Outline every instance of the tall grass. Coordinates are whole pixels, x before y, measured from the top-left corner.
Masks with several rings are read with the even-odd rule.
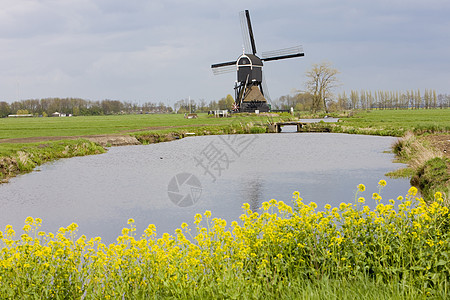
[[[438,191],[442,192],[445,204],[450,206],[450,159],[444,157],[443,153],[433,148],[430,142],[408,131],[403,138],[398,139],[393,146],[393,150],[400,161],[408,164],[407,170],[401,170],[389,173],[386,175],[397,175],[403,173],[411,178],[411,184],[418,187],[426,200],[432,200],[435,192]]]
[[[297,299],[412,298],[432,297],[442,299],[449,297],[450,279],[450,221],[448,208],[442,205],[441,193],[435,193],[435,202],[428,205],[420,198],[415,197],[417,189],[411,188],[405,198],[401,197],[383,204],[379,192],[362,198],[366,186],[359,184],[354,201],[332,208],[329,204],[319,211],[315,203],[304,204],[298,192],[294,193],[294,208],[274,199],[263,203],[259,211],[252,211],[249,204],[244,204],[240,221],[229,224],[223,219],[213,218],[210,211],[196,215],[193,229],[185,223],[171,235],[165,232],[160,239],[156,237],[156,227],[150,224],[141,237],[137,236],[134,220],[130,219],[115,243],[110,245],[103,244],[100,237],[88,239],[83,235],[77,238],[77,225],[73,223],[54,234],[39,231],[42,219],[26,218],[23,234],[18,237],[10,225],[1,233],[0,270],[0,294],[2,298],[139,299],[157,298],[182,299],[206,299],[215,298],[232,299],[293,298]],[[365,201],[376,201],[376,208],[371,210]],[[380,191],[387,184],[383,180],[378,183]]]
[[[10,178],[18,174],[32,171],[35,167],[47,162],[57,159],[103,153],[106,152],[104,148],[90,141],[82,139],[71,140],[41,143],[17,144],[11,144],[7,147],[3,149],[0,148],[0,182],[6,181]]]

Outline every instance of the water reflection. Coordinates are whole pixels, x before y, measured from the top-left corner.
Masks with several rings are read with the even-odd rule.
[[[254,178],[252,179],[243,181],[244,186],[243,187],[243,199],[247,199],[248,202],[252,211],[257,211],[261,205],[266,199],[263,199],[263,194],[264,180],[260,178]]]

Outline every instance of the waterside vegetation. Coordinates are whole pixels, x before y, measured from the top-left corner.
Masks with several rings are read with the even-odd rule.
[[[51,141],[44,143],[10,144],[6,145],[4,148],[0,147],[0,183],[5,182],[10,178],[22,173],[30,172],[37,166],[50,161],[62,158],[67,158],[76,156],[80,156],[104,153],[105,149],[99,145],[84,139],[76,139],[78,140],[58,141]]]

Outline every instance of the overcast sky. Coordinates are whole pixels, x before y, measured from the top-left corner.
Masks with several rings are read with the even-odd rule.
[[[450,0],[304,0],[252,1],[168,0],[0,0],[0,101],[11,102],[20,99],[55,97],[77,97],[93,100],[111,99],[141,103],[148,101],[172,104],[183,98],[217,100],[233,92],[236,73],[214,76],[210,68],[211,64],[234,60],[242,53],[243,44],[238,12],[249,8],[258,53],[302,44],[306,57],[280,61],[266,62],[264,72],[272,100],[288,94],[295,89],[304,90],[305,73],[313,64],[328,60],[341,72],[339,76],[343,86],[336,92],[353,90],[378,90],[434,89],[439,93],[450,93]]]

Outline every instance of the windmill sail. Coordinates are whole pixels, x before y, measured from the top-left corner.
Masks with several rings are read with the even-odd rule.
[[[234,64],[235,65],[231,65],[216,67],[212,67],[213,74],[216,75],[224,74],[234,72],[236,72],[236,65]]]
[[[251,23],[250,18],[249,12],[250,11],[247,10],[240,12],[241,29],[243,38],[244,46],[245,53],[252,53],[254,56],[256,53],[256,46],[255,42]]]
[[[248,31],[247,19],[245,13],[245,11],[241,11],[239,14],[240,18],[241,32],[242,33],[244,52],[247,53],[252,53],[250,37],[250,35]]]
[[[295,47],[286,48],[272,51],[264,52],[262,53],[261,58],[264,61],[270,61],[289,58],[299,57],[304,56],[304,52],[303,51],[302,46],[293,46]]]

